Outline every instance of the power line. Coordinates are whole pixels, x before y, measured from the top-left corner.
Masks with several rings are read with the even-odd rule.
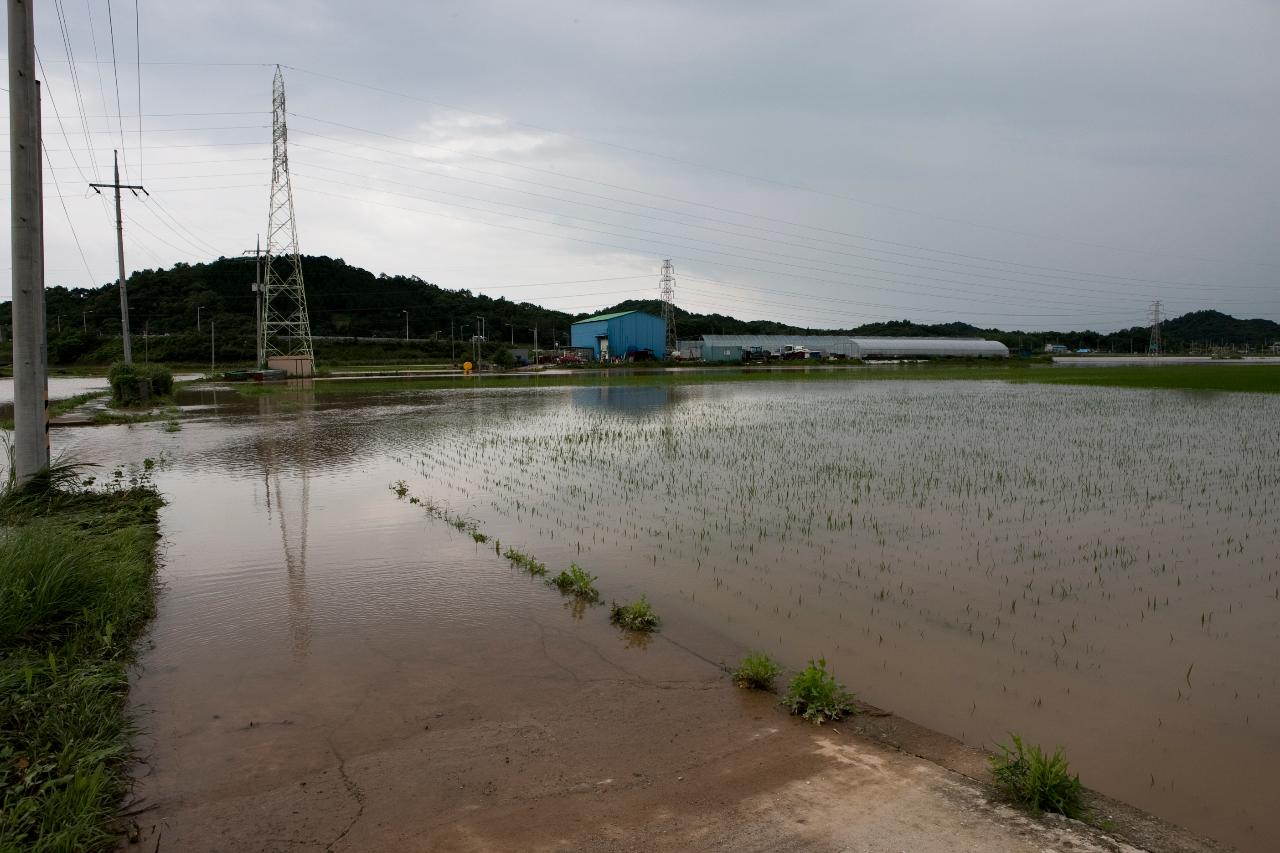
[[[459,221],[472,223],[539,236],[555,236],[534,230],[506,224],[469,219],[451,214],[430,211],[329,192],[312,188],[308,192],[344,200],[405,211]],[[579,237],[563,236],[562,239],[610,248],[634,252],[641,251],[632,246],[627,246]],[[716,261],[709,262],[726,268],[744,271],[771,274],[768,270]],[[790,277],[836,284],[847,284],[844,282],[791,273]],[[707,261],[695,256],[685,256],[683,260],[694,261]],[[897,310],[908,311],[914,310],[906,307]]]
[[[778,218],[648,191],[588,178],[583,178],[561,171],[542,168],[468,151],[461,151],[342,123],[290,112],[294,117],[330,125],[357,132],[385,138],[417,147],[446,152],[453,155],[462,155],[503,165],[594,185],[622,192],[633,193],[665,202],[672,202],[784,226],[823,233],[846,238],[890,245],[968,259],[1016,266],[1023,269],[1036,269],[1055,274],[1084,275],[1116,281],[1131,281],[1202,289],[1213,286],[1195,282],[1177,282],[1110,275],[1103,273],[1040,266],[892,241]],[[669,206],[649,205],[625,199],[589,193],[579,190],[488,172],[452,163],[451,167],[475,172],[504,180],[534,185],[671,214]],[[348,140],[339,140],[309,131],[301,132],[344,144],[353,144],[401,157],[434,162],[418,154],[407,154],[380,148],[361,142],[352,143]],[[684,211],[678,211],[683,216],[781,234],[785,233],[742,223],[728,223],[724,220]],[[954,263],[938,259],[926,259],[944,263]]]
[[[293,66],[283,66],[303,73],[358,87],[502,122],[555,134],[576,141],[612,148],[711,171],[772,186],[814,194],[835,199],[984,230],[1007,233],[1054,242],[1062,242],[1111,251],[1154,256],[1162,256],[1215,263],[1235,263],[1274,269],[1275,265],[1234,259],[1211,258],[1111,245],[1051,236],[1034,232],[986,223],[980,223],[900,206],[871,201],[844,194],[771,178],[736,171],[638,148],[577,135],[560,130],[467,109],[442,102],[346,79],[334,75]]]
[[[89,278],[89,287],[96,286],[96,282],[87,260],[73,222],[59,187],[58,190],[58,197],[79,255],[84,266],[85,271]],[[47,151],[45,151],[45,159],[47,164],[49,159]],[[53,174],[55,187],[57,187],[57,177]]]
[[[128,165],[122,119],[120,118],[123,113],[120,95],[116,45],[114,37],[114,26],[111,0],[107,0],[108,19],[112,54],[112,67],[117,107],[116,115],[121,145],[121,158],[123,162],[126,179],[131,182]]]
[[[139,0],[134,0],[135,10],[135,46],[137,93],[138,113],[139,178],[142,182],[143,174],[142,133],[142,84],[140,50],[141,46],[140,31],[140,19]]]

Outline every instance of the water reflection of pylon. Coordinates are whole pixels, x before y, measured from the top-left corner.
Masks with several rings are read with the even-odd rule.
[[[274,490],[274,512],[279,521],[286,576],[287,616],[295,659],[305,657],[309,649],[311,638],[311,616],[307,597],[306,578],[307,545],[309,522],[309,460],[311,444],[309,412],[304,412],[297,422],[297,431],[283,446],[295,457],[296,467],[296,476],[282,482],[281,469],[289,466],[278,463],[275,456],[276,446],[274,437],[268,437],[263,448],[264,478],[268,516],[273,512],[272,495]],[[267,395],[259,398],[259,414],[267,416],[277,416],[280,409],[314,401],[314,391],[310,380],[290,381],[290,389],[284,393]],[[287,499],[285,485],[300,486],[300,495],[295,499]],[[290,510],[291,506],[297,506],[296,516]]]

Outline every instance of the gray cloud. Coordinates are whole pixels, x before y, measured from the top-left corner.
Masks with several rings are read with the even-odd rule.
[[[1213,306],[1243,316],[1280,316],[1277,166],[1280,14],[1274,4],[1242,2],[1034,3],[1021,2],[773,3],[231,2],[217,4],[142,4],[142,54],[143,64],[144,178],[165,210],[198,236],[172,229],[145,201],[127,202],[130,267],[149,267],[246,249],[265,225],[271,67],[287,63],[299,235],[304,251],[338,256],[376,271],[413,273],[446,286],[501,292],[500,285],[632,275],[653,277],[609,284],[510,289],[506,294],[572,310],[590,310],[626,297],[655,295],[660,258],[675,257],[685,306],[819,326],[897,317],[1029,328],[1117,328],[1141,322],[1154,297],[1175,313]],[[86,147],[57,21],[42,7],[38,42],[66,138],[46,98],[45,139],[91,272],[85,272],[56,198],[47,204],[49,283],[105,282],[113,269],[111,225],[65,149]],[[87,13],[67,7],[86,114],[115,113],[111,65],[95,65]],[[123,113],[136,113],[131,10],[115,9]],[[92,136],[100,176],[119,132]],[[136,118],[126,118],[124,145],[132,169],[138,165]],[[99,57],[110,57],[105,19],[95,17]],[[88,118],[95,131],[117,128],[113,118]]]

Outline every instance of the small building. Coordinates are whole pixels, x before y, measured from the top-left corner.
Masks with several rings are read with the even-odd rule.
[[[632,360],[639,358],[665,358],[666,324],[662,318],[637,310],[593,316],[573,323],[571,327],[571,342],[573,347],[591,349],[596,360],[607,361],[617,358]]]

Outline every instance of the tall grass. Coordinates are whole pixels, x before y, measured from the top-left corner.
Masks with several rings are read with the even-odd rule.
[[[44,473],[22,489],[6,488],[0,501],[0,631],[0,850],[49,851],[106,849],[117,836],[112,823],[126,789],[131,727],[126,711],[127,667],[133,643],[154,610],[154,548],[159,497],[147,487],[99,493],[75,489],[81,478],[75,465]]]
[[[1052,755],[1047,755],[1038,745],[1026,745],[1018,734],[1011,734],[1012,745],[996,744],[1002,753],[989,757],[996,789],[1006,798],[1034,812],[1053,811],[1075,819],[1083,813],[1082,788],[1078,775],[1072,774],[1062,749],[1058,748]]]

